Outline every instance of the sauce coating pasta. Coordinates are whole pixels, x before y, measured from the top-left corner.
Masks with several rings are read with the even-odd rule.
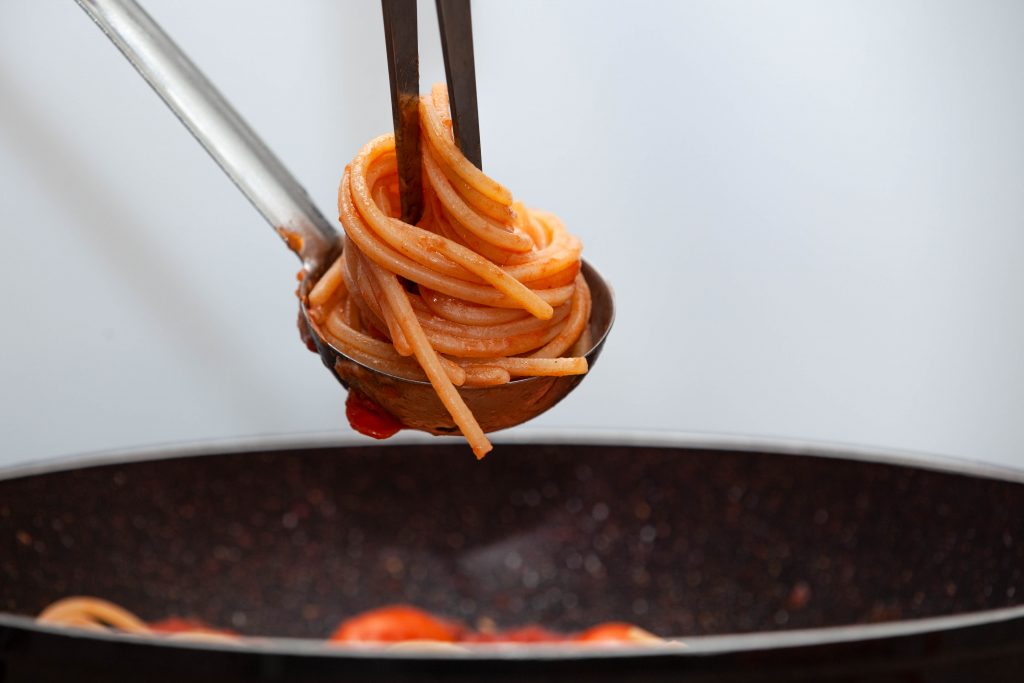
[[[424,214],[416,226],[401,221],[394,135],[384,135],[367,143],[346,168],[338,192],[339,215],[345,234],[345,249],[308,294],[309,316],[323,337],[344,354],[369,367],[412,380],[429,381],[478,458],[490,451],[492,446],[456,388],[494,386],[522,377],[586,374],[588,367],[583,354],[589,350],[590,291],[580,271],[581,244],[553,214],[524,207],[509,191],[470,163],[460,152],[454,140],[446,89],[438,84],[420,102],[423,166]]]

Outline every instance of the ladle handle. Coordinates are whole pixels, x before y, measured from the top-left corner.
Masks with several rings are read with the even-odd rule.
[[[339,246],[338,233],[317,209],[304,189],[217,90],[152,18],[133,0],[76,0],[163,100],[269,223],[299,255],[307,272],[314,272],[323,267]]]

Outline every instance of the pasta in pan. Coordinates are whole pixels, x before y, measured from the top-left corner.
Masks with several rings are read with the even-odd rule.
[[[420,102],[425,212],[416,226],[401,221],[394,136],[384,134],[365,145],[346,169],[338,191],[338,208],[346,239],[344,251],[308,293],[309,316],[324,337],[346,355],[370,367],[410,379],[429,381],[479,459],[492,447],[456,388],[503,385],[517,377],[586,374],[591,303],[588,285],[580,273],[581,244],[553,214],[524,207],[506,189],[468,161],[455,145],[446,89],[438,84]]]
[[[655,643],[664,641],[646,631],[628,623],[607,622],[576,633],[559,633],[534,625],[503,631],[491,628],[474,630],[459,622],[442,618],[408,605],[394,605],[364,612],[342,621],[328,637],[330,643],[428,643],[435,644],[498,643]],[[229,630],[213,628],[195,619],[170,618],[148,624],[121,606],[92,596],[75,596],[59,600],[43,610],[36,620],[41,623],[95,630],[110,630],[137,635],[157,635],[181,639],[211,641],[236,641],[242,637]]]

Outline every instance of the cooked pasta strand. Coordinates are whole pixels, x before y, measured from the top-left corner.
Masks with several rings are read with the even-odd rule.
[[[580,272],[581,244],[553,214],[530,209],[513,199],[511,193],[464,158],[454,141],[445,87],[437,86],[420,100],[425,210],[417,226],[401,222],[394,138],[388,134],[369,141],[346,168],[338,192],[339,217],[345,232],[344,252],[309,293],[310,317],[328,341],[349,357],[369,367],[415,381],[428,381],[479,458],[492,448],[456,387],[474,388],[500,385],[520,377],[584,374],[589,343],[590,290]]]

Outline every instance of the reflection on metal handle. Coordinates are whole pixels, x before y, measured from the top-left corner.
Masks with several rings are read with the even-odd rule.
[[[303,188],[216,89],[144,10],[133,0],[76,0],[158,94],[264,217],[298,252],[306,271],[316,272],[334,252],[338,244],[338,234],[316,208]],[[289,240],[285,231],[293,234]]]

